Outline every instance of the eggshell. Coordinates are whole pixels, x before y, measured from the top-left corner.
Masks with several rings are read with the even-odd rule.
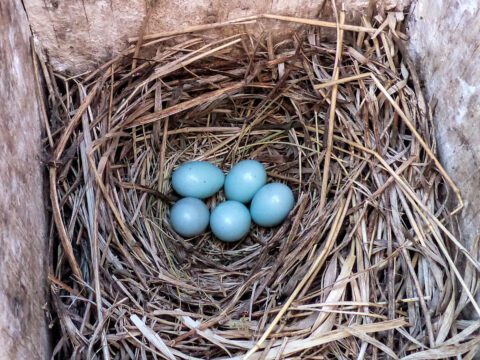
[[[173,229],[180,235],[184,237],[191,237],[196,236],[204,232],[208,228],[210,214],[208,208],[204,202],[196,198],[188,197],[175,202],[170,211],[170,223]]]
[[[213,233],[217,238],[226,242],[234,242],[240,240],[248,234],[251,223],[251,219],[250,212],[244,204],[236,201],[226,201],[216,206],[211,215],[210,220],[210,226]]]
[[[272,227],[280,224],[287,216],[294,206],[294,196],[292,191],[288,186],[281,183],[271,183],[262,187],[255,195],[252,200],[250,208],[251,216],[254,222],[259,225],[265,227]]]
[[[209,162],[197,161],[184,163],[177,168],[172,175],[172,188],[180,195],[186,197],[193,197],[203,199],[212,196],[221,189],[224,183],[225,176],[219,168]]]
[[[255,194],[267,181],[267,174],[263,165],[259,162],[255,160],[243,160],[234,165],[227,175],[225,181],[224,189],[226,198],[229,200],[233,200],[245,203],[250,202]]]

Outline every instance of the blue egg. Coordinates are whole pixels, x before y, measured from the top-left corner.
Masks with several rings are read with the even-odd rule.
[[[219,168],[209,162],[197,161],[189,162],[183,164],[174,171],[172,177],[172,186],[175,191],[182,196],[187,197],[193,197],[203,199],[212,196],[221,189],[224,183],[225,176]]]
[[[245,203],[250,202],[255,194],[267,181],[267,174],[263,165],[259,162],[255,160],[243,160],[233,166],[229,173],[226,176],[224,189],[226,198],[229,200],[233,200]]]
[[[210,226],[213,233],[217,238],[226,242],[232,242],[237,241],[246,236],[249,231],[251,223],[251,219],[250,212],[244,204],[236,201],[226,201],[216,206],[211,215],[210,220]]]
[[[196,198],[188,197],[176,202],[170,210],[170,223],[173,229],[180,235],[184,237],[192,237],[202,233],[208,228],[210,214],[208,208],[204,202]]]
[[[287,216],[294,206],[294,196],[292,191],[288,186],[281,183],[271,183],[264,186],[255,194],[250,207],[251,217],[256,224],[266,227],[272,227],[280,224]]]

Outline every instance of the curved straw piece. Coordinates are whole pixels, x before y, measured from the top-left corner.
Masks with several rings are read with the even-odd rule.
[[[430,148],[422,138],[411,121],[408,117],[402,110],[400,107],[393,99],[375,75],[371,73],[370,76],[377,86],[394,108],[415,137],[418,141],[427,154],[435,164],[437,168],[442,175],[448,183],[452,188],[456,195],[459,203],[459,206],[450,214],[453,215],[459,212],[464,206],[463,200],[459,189],[451,178],[445,170],[440,162]]]

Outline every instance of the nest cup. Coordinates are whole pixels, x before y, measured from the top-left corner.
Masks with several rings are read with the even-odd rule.
[[[474,281],[462,281],[453,258],[465,259],[465,274],[477,263],[452,234],[452,218],[446,203],[448,193],[459,193],[436,159],[431,123],[414,69],[403,51],[401,22],[376,30],[382,24],[372,20],[373,25],[338,29],[336,43],[323,40],[323,27],[307,26],[276,41],[272,34],[252,35],[247,26],[238,26],[238,34],[221,40],[194,31],[173,44],[162,34],[150,37],[93,72],[73,78],[53,73],[51,132],[54,143],[50,180],[53,217],[51,272],[53,315],[58,319],[56,357],[90,358],[103,353],[104,358],[254,359],[344,357],[406,357],[450,345],[447,340],[462,330],[457,323],[474,289]],[[168,222],[169,208],[178,198],[172,190],[169,179],[176,165],[193,160],[211,161],[226,172],[241,159],[256,159],[265,165],[270,179],[288,184],[296,195],[296,205],[283,225],[270,229],[253,226],[248,236],[238,243],[228,244],[216,240],[209,231],[188,241],[174,233]],[[468,334],[454,342],[468,352],[475,347]],[[224,199],[222,192],[207,200],[210,209]]]

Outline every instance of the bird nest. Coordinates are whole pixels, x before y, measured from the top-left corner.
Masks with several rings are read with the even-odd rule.
[[[462,318],[462,309],[473,302],[478,262],[456,238],[453,213],[463,206],[455,186],[437,160],[433,126],[413,67],[405,52],[403,26],[394,14],[363,19],[363,26],[345,25],[343,12],[336,23],[266,15],[262,17],[140,37],[132,47],[94,71],[73,77],[48,71],[44,74],[50,94],[51,109],[47,143],[52,155],[49,169],[53,225],[50,243],[51,322],[55,330],[54,358],[151,359],[273,359],[388,358],[423,359],[473,354],[479,343],[477,328]],[[212,162],[225,171],[241,159],[256,159],[265,165],[270,179],[288,184],[295,191],[296,205],[283,225],[269,229],[253,226],[246,239],[232,244],[220,242],[209,232],[188,240],[177,235],[169,226],[169,208],[178,198],[169,185],[172,171],[184,161],[203,160]],[[255,36],[250,23],[282,20],[304,24],[294,32],[277,37],[268,32]],[[225,25],[233,26],[237,33],[223,39],[201,31]],[[221,192],[206,201],[210,209],[225,198]]]

